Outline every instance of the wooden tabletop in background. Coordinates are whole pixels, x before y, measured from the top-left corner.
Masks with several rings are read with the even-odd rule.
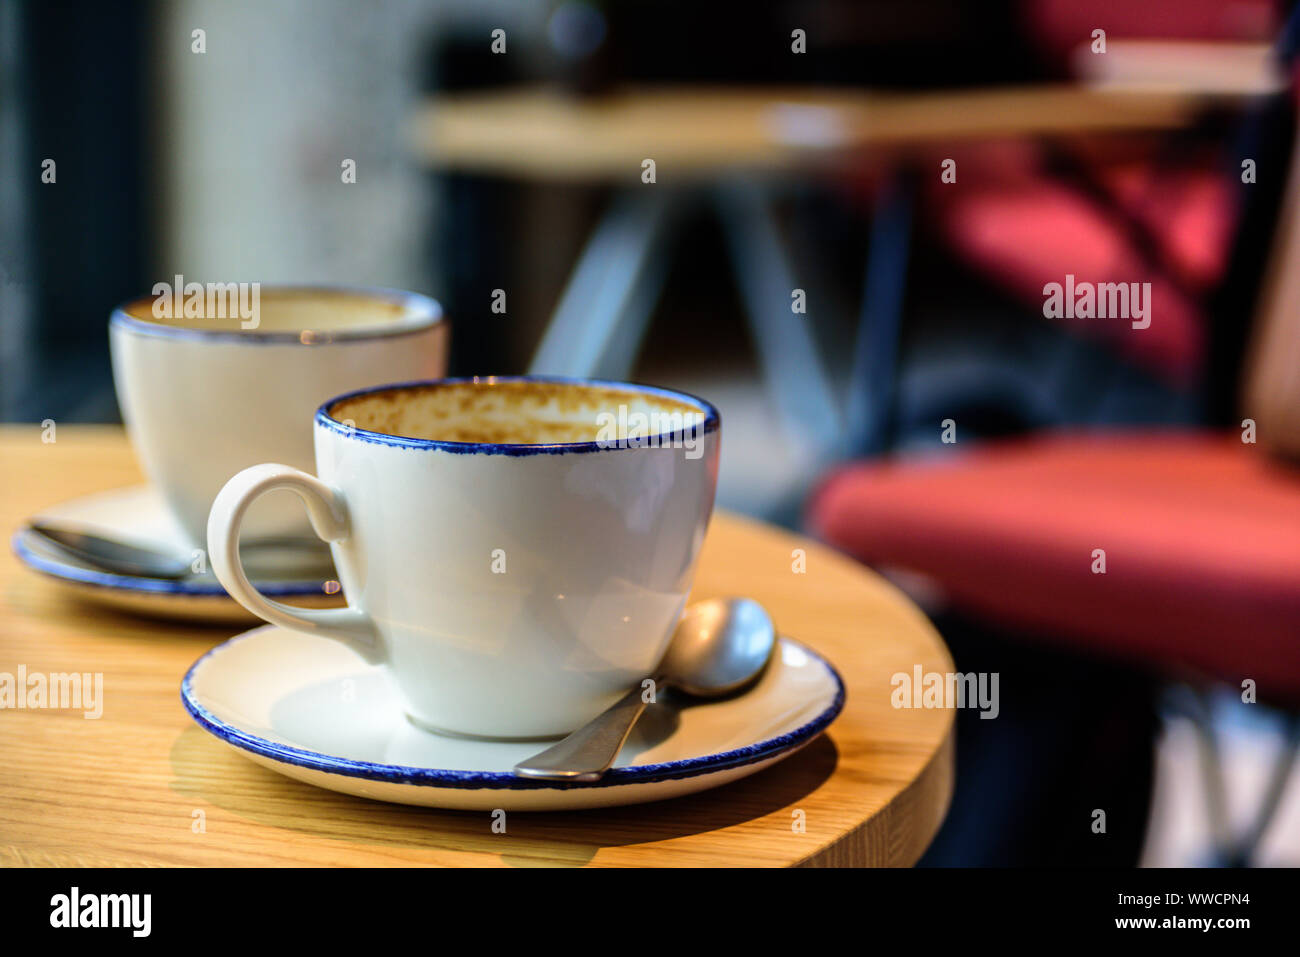
[[[1174,130],[1188,126],[1210,109],[1238,105],[1280,84],[1264,69],[1268,51],[1251,48],[1236,57],[1246,62],[1200,79],[1160,75],[1144,83],[1132,77],[1099,77],[1093,85],[1063,84],[916,92],[830,87],[711,87],[695,85],[619,88],[593,96],[579,96],[549,85],[439,95],[426,102],[414,115],[410,138],[415,154],[431,167],[543,180],[600,180],[639,185],[643,159],[654,158],[659,179],[667,183],[746,170],[771,172],[826,167],[884,151],[1005,137],[1065,137]],[[1192,52],[1197,61],[1216,59],[1204,51]]]
[[[173,865],[507,865],[697,866],[914,864],[946,813],[953,782],[953,713],[949,710],[896,710],[890,704],[892,674],[954,670],[947,649],[920,611],[872,572],[820,546],[754,522],[723,514],[715,517],[699,567],[694,597],[747,593],[767,605],[782,631],[814,647],[836,664],[847,684],[846,709],[826,733],[787,761],[727,787],[667,802],[580,813],[511,813],[506,834],[493,834],[490,815],[382,804],[314,788],[253,764],[197,727],[182,708],[177,691],[186,668],[233,630],[132,618],[68,599],[53,583],[22,567],[7,547],[0,559],[0,672],[103,672],[103,718],[87,721],[78,710],[0,710],[0,864],[54,866]],[[140,474],[120,428],[58,426],[53,444],[36,425],[0,427],[0,528],[7,535],[37,510],[80,495],[140,482]],[[806,572],[793,571],[793,550],[806,550]],[[791,825],[802,810],[803,833]]]

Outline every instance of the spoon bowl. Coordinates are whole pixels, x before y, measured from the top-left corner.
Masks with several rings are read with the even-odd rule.
[[[775,628],[766,610],[754,600],[744,598],[706,600],[690,606],[679,623],[660,666],[661,682],[697,697],[716,697],[733,693],[755,680],[764,668],[776,644]]]

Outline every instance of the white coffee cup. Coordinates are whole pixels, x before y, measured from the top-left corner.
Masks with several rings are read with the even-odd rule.
[[[599,714],[629,688],[654,673],[685,603],[714,500],[721,421],[711,404],[684,394],[650,387],[588,380],[495,377],[383,387],[329,400],[315,414],[317,478],[284,464],[264,464],[239,472],[218,494],[208,523],[208,545],[214,571],[231,595],[253,613],[276,625],[341,641],[393,673],[409,718],[427,729],[481,737],[538,738],[565,734]],[[301,497],[319,537],[329,541],[349,607],[312,611],[270,601],[251,585],[239,561],[238,544],[244,512],[262,493],[289,488]]]
[[[449,331],[438,304],[426,296],[392,290],[344,287],[267,287],[258,289],[256,315],[250,320],[216,307],[229,318],[170,317],[179,310],[159,296],[143,297],[115,309],[110,320],[110,342],[116,391],[128,434],[147,477],[159,490],[193,546],[205,545],[207,516],[223,480],[240,469],[271,458],[306,469],[313,467],[311,414],[330,395],[397,380],[445,375]],[[259,504],[245,528],[251,538],[315,538],[293,497],[279,494]]]

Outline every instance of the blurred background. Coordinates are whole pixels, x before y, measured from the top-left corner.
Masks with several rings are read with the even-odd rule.
[[[999,671],[1005,700],[998,721],[959,716],[958,792],[927,864],[1300,864],[1300,786],[1290,760],[1300,743],[1300,491],[1300,290],[1291,279],[1300,251],[1294,228],[1295,31],[1290,4],[1268,0],[788,0],[778,3],[258,0],[110,3],[0,2],[0,421],[119,422],[105,335],[109,309],[163,281],[349,282],[413,289],[439,297],[453,321],[451,374],[555,373],[626,378],[685,389],[713,400],[727,423],[718,503],[819,537],[890,574],[931,614],[963,671]],[[1047,283],[1138,283],[1151,319],[1047,316]],[[1096,543],[1126,543],[1114,590],[1099,599],[1087,563]],[[1094,808],[1109,809],[1106,834],[1085,826]],[[1258,684],[1258,701],[1243,703],[1243,680]]]

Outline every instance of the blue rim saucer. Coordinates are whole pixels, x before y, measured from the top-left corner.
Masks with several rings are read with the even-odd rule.
[[[256,619],[229,596],[211,572],[175,580],[108,572],[67,554],[35,532],[24,527],[15,531],[10,540],[12,551],[21,563],[78,597],[137,614],[208,621],[245,622]],[[185,545],[158,492],[145,484],[100,492],[67,501],[40,511],[41,519],[184,554]],[[258,578],[258,589],[273,597],[323,606],[339,604],[343,598],[326,590],[326,581],[317,573],[310,575],[277,569],[275,576]]]
[[[678,756],[612,768],[601,781],[592,783],[552,782],[517,777],[509,770],[515,761],[545,744],[452,739],[416,729],[395,713],[382,734],[360,735],[348,747],[377,748],[375,741],[422,738],[430,748],[470,750],[476,761],[502,767],[494,771],[422,766],[339,755],[304,746],[302,724],[312,722],[311,708],[326,709],[308,695],[293,719],[269,717],[302,694],[352,678],[360,687],[381,672],[335,644],[268,625],[235,637],[204,654],[185,674],[179,691],[184,706],[200,727],[267,766],[324,787],[385,799],[438,806],[465,806],[453,799],[444,803],[429,794],[371,793],[357,786],[365,782],[379,782],[406,790],[457,792],[484,791],[489,799],[504,792],[576,792],[555,802],[567,809],[583,794],[723,775],[730,781],[799,749],[827,728],[844,707],[844,682],[830,663],[807,647],[784,637],[768,673],[749,694],[679,709],[672,734],[648,753],[686,749]],[[780,715],[798,715],[797,723],[754,740],[710,750],[707,740],[709,721],[702,714],[711,708],[733,708],[729,727],[755,728],[771,722],[772,701]],[[357,715],[394,707],[391,691],[370,702],[356,703]],[[267,677],[254,683],[242,680],[259,667],[267,668]],[[631,802],[605,796],[590,806]],[[332,713],[322,720],[334,719],[351,730],[344,717]],[[714,786],[702,781],[699,787],[677,788],[683,793]],[[274,676],[266,662],[277,661]]]

